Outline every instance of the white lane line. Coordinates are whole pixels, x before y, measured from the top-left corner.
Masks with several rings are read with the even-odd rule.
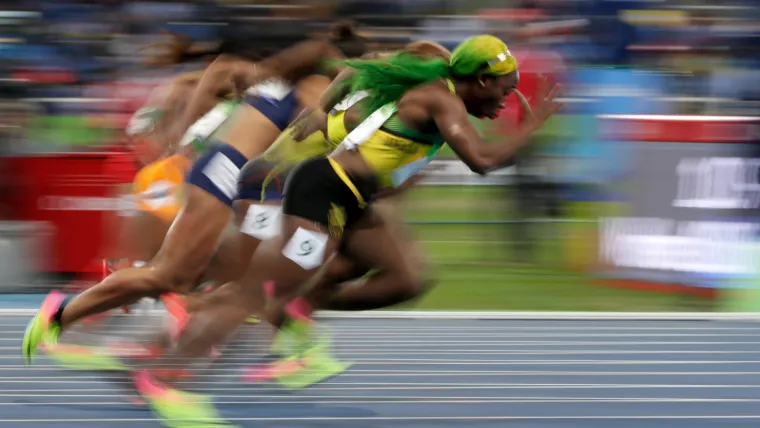
[[[493,401],[502,402],[588,402],[592,403],[601,402],[715,402],[719,403],[726,402],[760,402],[760,398],[727,398],[657,397],[562,397],[543,396],[499,397],[445,396],[424,396],[382,395],[363,396],[349,395],[331,395],[319,396],[306,394],[297,396],[291,395],[275,395],[271,394],[255,395],[214,395],[214,403],[218,404],[217,398],[258,399],[271,400],[268,402],[287,404],[306,400],[310,403],[323,403],[328,400],[356,400],[360,402],[375,401],[383,404],[387,400],[439,400],[443,401],[450,400],[454,401],[469,400],[476,402],[489,402]],[[73,397],[93,398],[100,397],[108,399],[125,397],[125,394],[99,394],[101,395],[83,396],[74,395]],[[223,391],[235,391],[221,388],[202,388],[202,392]],[[70,398],[65,394],[50,395],[46,398]],[[25,404],[27,403],[0,403],[0,405]],[[261,401],[246,401],[246,403],[261,403]],[[90,404],[90,400],[76,404]],[[45,403],[28,403],[30,404],[53,404],[45,401]],[[124,404],[123,400],[112,404]],[[103,390],[107,392],[113,392],[113,390]],[[103,402],[91,402],[94,403],[103,404]],[[19,398],[27,398],[23,395]],[[32,396],[38,398],[43,396]]]
[[[338,347],[337,352],[341,357],[351,359],[355,356],[372,356],[381,357],[385,355],[399,356],[416,355],[458,355],[467,354],[490,355],[514,355],[523,356],[532,355],[536,356],[545,355],[656,355],[663,354],[694,355],[749,355],[760,354],[760,350],[752,351],[714,351],[692,350],[653,350],[649,351],[633,350],[617,350],[613,351],[603,350],[596,351],[592,350],[545,350],[541,351],[521,350],[508,351],[484,350],[474,350],[470,349],[462,350],[438,349],[383,351],[378,350],[368,351],[353,351],[342,349]],[[224,361],[251,361],[251,356],[239,357],[226,356]],[[0,360],[20,360],[19,356],[0,356]],[[443,359],[433,358],[426,360],[432,363],[447,361]]]
[[[343,342],[361,344],[430,344],[439,343],[443,344],[516,343],[580,343],[581,341],[566,339],[579,339],[586,338],[586,342],[605,344],[628,343],[687,343],[683,341],[653,342],[658,339],[685,339],[704,338],[693,343],[760,343],[760,334],[755,335],[739,334],[593,334],[536,334],[482,335],[458,335],[454,334],[437,336],[421,335],[417,338],[412,335],[401,333],[394,335],[375,335],[367,333],[354,336],[333,332],[334,339],[338,344]],[[134,337],[136,332],[128,330],[121,331],[115,330],[108,330],[107,334],[77,334],[78,336],[97,337],[111,336],[116,337]],[[254,343],[269,343],[271,338],[252,338],[242,337],[232,342],[237,344]],[[10,341],[21,342],[20,336],[24,333],[20,331],[7,337],[0,337],[0,341]],[[592,339],[631,339],[643,337],[644,341],[628,340],[588,340]],[[731,338],[746,338],[746,340],[735,342],[724,340]],[[537,339],[553,339],[551,340],[535,340]],[[717,340],[704,340],[706,338]]]
[[[547,384],[530,384],[510,383],[496,384],[474,383],[467,384],[447,383],[365,383],[336,382],[324,385],[315,385],[309,388],[313,391],[368,390],[461,390],[493,390],[516,389],[760,389],[760,385],[735,385],[683,384],[679,385],[671,384]],[[55,394],[27,394],[23,397],[61,397],[60,393]],[[100,397],[103,395],[86,395],[70,394],[67,389],[66,397]],[[189,381],[188,383],[193,385],[206,384],[218,384],[218,382]],[[19,394],[0,394],[0,397],[8,397],[19,398]],[[258,388],[262,390],[282,390],[274,386]],[[113,384],[132,383],[129,381],[109,381]],[[79,382],[74,381],[70,383],[93,383],[91,382]],[[176,382],[181,384],[186,382]]]
[[[632,337],[655,338],[663,337],[670,338],[687,337],[694,338],[737,337],[760,337],[760,331],[753,333],[716,333],[712,332],[694,333],[675,332],[665,333],[641,332],[637,333],[603,332],[587,332],[579,330],[564,332],[548,332],[544,333],[534,332],[527,332],[519,328],[512,331],[504,331],[503,335],[499,335],[495,337],[516,338],[581,338],[585,337],[606,338],[627,338]],[[337,338],[373,340],[378,339],[403,339],[409,336],[419,336],[430,337],[431,333],[407,331],[392,332],[386,329],[374,331],[364,330],[357,330],[353,332],[345,332],[338,326],[328,326],[328,330],[333,331]],[[154,331],[160,326],[148,326],[144,328],[106,328],[108,334],[131,334]],[[494,333],[482,334],[478,337],[474,333],[458,334],[454,329],[446,333],[441,331],[431,337],[438,338],[448,338],[452,337],[465,338],[485,337],[489,338],[494,337]],[[254,331],[242,329],[243,334],[271,336],[271,331]],[[15,330],[0,331],[0,334],[6,334],[10,336],[23,334],[23,329]],[[365,337],[370,333],[372,337]]]
[[[534,347],[539,348],[543,346],[550,347],[559,346],[563,347],[574,346],[596,347],[647,346],[694,346],[705,347],[718,346],[722,347],[735,346],[760,346],[760,341],[746,342],[681,342],[677,341],[663,342],[594,342],[556,341],[512,342],[508,341],[498,342],[411,342],[405,343],[379,342],[357,343],[350,341],[338,341],[332,343],[334,348],[346,352],[365,352],[369,351],[386,352],[391,352],[399,348],[404,352],[437,352],[433,350],[425,350],[409,349],[411,347],[442,347],[448,352],[457,351],[461,348],[470,348],[462,350],[468,352],[481,352],[471,348],[475,346],[484,347],[483,351],[493,352],[498,351],[508,352],[513,351],[550,351],[539,349],[530,349]],[[261,346],[267,345],[271,342],[262,343],[234,343],[224,347],[229,350],[248,350],[256,345]],[[0,348],[9,351],[19,351],[19,346],[6,346]],[[519,349],[512,350],[508,349],[493,349],[493,347],[502,348],[514,347]],[[731,349],[723,350],[730,353]],[[589,352],[594,350],[588,348]]]
[[[744,377],[760,375],[760,372],[635,372],[593,372],[587,371],[583,372],[553,371],[444,371],[438,372],[432,371],[428,372],[402,371],[367,371],[351,369],[347,372],[341,374],[341,378],[348,377],[369,378],[402,377],[430,377],[435,378],[458,377],[516,377],[567,376],[575,377],[584,376],[614,377],[659,376],[740,376]],[[208,378],[236,378],[240,376],[240,367],[231,367],[229,368],[209,368],[203,369],[199,377]],[[78,380],[91,379],[96,380],[109,379],[115,376],[60,376],[56,374],[54,379],[67,379]],[[31,381],[51,379],[51,375],[46,376],[25,376],[22,378]],[[1,376],[0,383],[10,380],[19,380],[19,376]],[[228,372],[231,374],[210,374],[209,372],[220,373]],[[5,388],[3,392],[11,392]]]
[[[760,375],[759,371],[729,371],[709,372],[701,371],[697,372],[639,371],[572,371],[506,370],[483,371],[479,370],[443,370],[439,371],[389,370],[364,370],[351,368],[348,372],[342,373],[340,377],[416,377],[481,376],[648,376],[749,376]],[[212,377],[226,377],[239,374],[241,367],[237,366],[228,367],[204,368],[201,376]],[[86,379],[84,378],[100,379],[105,376],[60,376],[56,375],[55,378]],[[22,378],[31,380],[40,379],[49,379],[49,376],[25,376]],[[0,376],[0,381],[8,379],[18,379],[20,376]],[[208,374],[206,372],[231,372],[233,375]],[[57,370],[63,373],[70,372],[51,365],[50,370]],[[160,367],[160,365],[152,365],[149,367]],[[18,370],[17,366],[14,370]]]
[[[690,377],[699,376],[739,376],[743,377],[760,375],[760,372],[685,372],[681,373],[657,372],[605,372],[601,373],[593,372],[496,372],[462,372],[440,373],[424,373],[406,372],[394,373],[390,372],[384,373],[356,373],[348,372],[341,374],[341,378],[385,378],[408,377],[434,378],[461,377],[555,377],[559,376],[580,377],[625,377],[648,376],[686,376]],[[100,381],[108,382],[108,380],[119,376],[60,376],[56,375],[51,380],[51,376],[29,376],[22,378],[31,383],[64,383],[68,381],[87,381],[78,383],[96,383]],[[206,369],[197,377],[213,379],[236,379],[240,377],[239,369],[220,369],[214,370]],[[0,377],[0,383],[24,383],[17,377]],[[208,371],[219,372],[230,372],[230,374],[209,374]],[[3,392],[12,392],[4,388]],[[36,391],[41,392],[47,391],[46,389]],[[20,391],[35,391],[28,389]]]
[[[596,359],[588,360],[518,360],[514,359],[504,360],[445,359],[415,359],[393,358],[379,360],[369,359],[353,358],[349,360],[355,366],[370,365],[390,366],[401,365],[412,365],[435,366],[444,365],[463,366],[534,365],[538,366],[555,365],[701,365],[727,365],[750,364],[755,365],[760,364],[760,360],[600,360]],[[25,368],[20,365],[10,365],[7,370],[19,370],[36,371],[35,366]],[[57,366],[42,366],[45,368],[37,371],[57,370],[61,371],[65,370]]]
[[[344,358],[354,359],[353,356],[372,356],[381,357],[385,355],[399,356],[416,355],[458,355],[467,354],[490,355],[510,355],[525,356],[532,355],[536,356],[545,355],[652,355],[667,354],[690,355],[749,355],[760,354],[760,350],[752,351],[714,351],[692,350],[652,350],[648,351],[634,350],[617,350],[613,351],[605,350],[544,350],[540,351],[522,350],[504,351],[498,350],[474,350],[470,349],[464,350],[436,349],[384,351],[377,350],[371,351],[351,351],[337,347],[337,354]],[[252,361],[252,356],[240,357],[226,356],[224,361]],[[0,360],[20,360],[19,356],[7,356],[0,355]],[[425,360],[431,363],[449,361],[445,359],[432,358]],[[393,361],[392,358],[386,361]],[[423,358],[417,361],[424,361]],[[465,362],[469,360],[460,360]]]
[[[366,332],[354,336],[344,334],[339,331],[332,331],[335,340],[339,342],[344,341],[355,343],[368,343],[385,342],[389,343],[454,342],[450,339],[459,338],[463,339],[488,338],[485,342],[489,343],[498,341],[511,340],[518,342],[541,342],[536,338],[547,339],[611,338],[616,339],[642,338],[646,340],[651,340],[659,338],[688,338],[692,339],[699,338],[716,339],[739,338],[756,338],[760,343],[760,334],[685,334],[681,333],[667,334],[652,334],[648,333],[634,334],[597,334],[593,333],[583,334],[544,334],[516,333],[501,335],[490,334],[478,336],[467,334],[463,335],[451,334],[438,336],[427,334],[417,336],[401,332],[397,334],[374,334]],[[107,329],[107,335],[116,337],[123,336],[130,337],[142,332],[137,330],[129,330]],[[9,332],[4,337],[0,337],[0,341],[11,341],[20,342],[23,331]],[[235,340],[235,343],[268,343],[270,338],[247,338],[243,337]],[[85,333],[81,334],[77,332],[78,335],[101,337],[106,334],[95,334]],[[721,340],[706,340],[710,343],[721,343]],[[147,332],[156,332],[158,328],[143,330]],[[605,343],[616,343],[616,341],[605,341]],[[242,333],[245,334],[257,334],[255,333]]]
[[[628,416],[618,415],[608,416],[604,415],[574,416],[418,416],[398,417],[386,416],[350,417],[278,417],[264,418],[226,418],[227,421],[252,422],[318,422],[353,421],[478,421],[506,421],[529,420],[746,420],[755,420],[760,419],[760,415],[678,415],[650,416],[641,414]],[[100,418],[84,419],[80,418],[72,419],[56,418],[54,419],[0,419],[0,422],[17,423],[51,423],[76,422],[81,423],[128,422],[132,423],[139,422],[159,422],[153,418]]]
[[[754,322],[760,320],[760,313],[750,312],[593,312],[527,311],[402,311],[381,311],[353,312],[341,312],[321,311],[316,314],[316,318],[330,320],[355,319],[364,320],[453,320],[484,321],[488,320],[501,321],[523,321],[532,320],[551,321],[570,320],[599,322],[604,321],[657,321],[661,322],[684,321],[733,321]],[[0,316],[21,316],[30,317],[35,315],[39,309],[16,309],[6,308],[0,310]],[[159,315],[166,314],[163,310],[150,310],[147,315]]]
[[[658,398],[642,399],[568,399],[564,398],[558,399],[537,399],[471,398],[471,397],[456,399],[426,397],[418,399],[401,398],[382,400],[374,399],[377,397],[369,397],[365,400],[354,397],[345,400],[335,399],[328,397],[324,400],[310,400],[300,399],[280,401],[230,401],[218,399],[236,398],[240,400],[252,398],[251,396],[215,395],[214,405],[282,405],[305,404],[356,405],[373,405],[392,404],[397,405],[401,404],[408,405],[431,404],[453,404],[490,405],[495,403],[506,404],[525,404],[564,403],[587,404],[609,403],[613,402],[631,404],[640,403],[644,404],[661,403],[690,403],[713,404],[738,403],[759,403],[760,399],[662,399]],[[77,406],[130,405],[125,400],[104,402],[90,401],[74,402],[0,403],[0,406],[42,406],[46,405],[65,406]]]
[[[668,350],[553,350],[494,350],[482,349],[484,350],[470,349],[455,350],[447,349],[408,349],[387,351],[383,350],[361,351],[356,351],[346,350],[336,347],[338,353],[346,357],[350,355],[374,355],[378,356],[387,355],[443,355],[450,354],[454,355],[469,354],[510,355],[617,355],[621,354],[630,355],[687,354],[735,355],[760,354],[760,350]],[[9,359],[18,357],[6,357],[0,356],[0,360],[4,358]],[[231,359],[237,359],[232,356]],[[431,359],[433,362],[437,359]],[[242,357],[238,359],[246,359]]]
[[[332,343],[338,347],[361,350],[370,347],[394,347],[405,348],[413,346],[426,347],[430,346],[453,347],[466,347],[475,346],[490,347],[494,346],[509,347],[554,346],[593,346],[606,347],[629,346],[661,346],[665,345],[682,346],[711,346],[760,345],[760,341],[711,341],[707,342],[687,341],[641,341],[637,342],[627,341],[616,342],[612,341],[507,341],[480,342],[456,341],[449,342],[441,341],[391,342],[379,341],[375,342],[357,343],[353,341],[347,341],[337,340]],[[233,343],[229,348],[236,349],[248,348],[244,344]],[[7,347],[11,350],[18,350],[18,347]]]
[[[637,336],[648,337],[676,337],[680,336],[703,337],[710,337],[715,336],[717,331],[719,336],[760,336],[760,327],[754,328],[712,328],[708,326],[701,328],[678,328],[674,327],[664,328],[627,327],[623,326],[617,327],[563,327],[558,326],[534,327],[517,325],[509,327],[488,327],[487,324],[480,327],[468,327],[452,325],[445,328],[441,327],[414,326],[414,322],[407,322],[408,326],[355,326],[330,323],[319,324],[337,331],[337,334],[352,337],[359,337],[363,334],[371,333],[383,337],[394,337],[398,335],[428,335],[432,334],[444,337],[455,335],[462,337],[490,337],[496,333],[502,333],[509,336],[536,337],[582,337],[586,336],[605,337],[633,337]],[[129,333],[154,330],[163,320],[157,319],[150,322],[124,326],[113,323],[112,325],[105,324],[109,331]],[[8,325],[0,324],[0,334],[22,334],[26,325]],[[269,334],[272,330],[266,326],[245,326],[240,330],[252,333]],[[722,332],[746,332],[728,334]],[[73,331],[82,331],[78,329]]]
[[[705,346],[752,345],[760,346],[760,341],[711,341],[707,342],[687,341],[637,341],[622,341],[618,342],[606,341],[485,341],[472,341],[415,341],[403,342],[381,341],[369,341],[362,343],[346,340],[333,341],[334,346],[343,350],[355,350],[360,351],[366,348],[376,349],[415,346],[425,347],[430,346],[440,346],[453,348],[479,346],[488,347],[492,346],[505,347],[556,346],[594,346],[607,347],[630,346],[661,346],[665,345],[680,346]],[[251,348],[243,342],[226,345],[224,349],[237,350]],[[0,346],[0,351],[19,351],[19,346]],[[260,344],[256,342],[251,344]]]

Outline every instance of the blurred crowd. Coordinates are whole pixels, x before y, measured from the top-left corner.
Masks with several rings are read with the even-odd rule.
[[[740,101],[745,109],[760,98],[756,50],[758,8],[756,0],[705,1],[701,0],[626,1],[620,0],[293,0],[273,2],[244,0],[144,1],[97,0],[38,0],[22,2],[0,1],[0,107],[5,137],[2,152],[73,150],[74,146],[112,143],[125,120],[156,83],[178,71],[178,66],[168,66],[177,54],[166,47],[181,43],[197,51],[211,51],[225,39],[240,43],[280,45],[295,33],[318,31],[336,17],[355,19],[363,33],[379,45],[395,45],[415,39],[432,39],[452,47],[469,35],[486,32],[498,35],[511,43],[524,66],[546,72],[561,67],[630,67],[666,75],[664,95],[678,105],[677,112],[698,113],[718,109],[727,101]],[[204,58],[200,56],[181,67],[198,69]]]

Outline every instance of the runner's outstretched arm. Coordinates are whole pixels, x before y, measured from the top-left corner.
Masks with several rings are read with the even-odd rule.
[[[247,69],[243,74],[236,76],[242,86],[247,88],[259,82],[270,78],[291,76],[300,71],[315,67],[324,61],[344,59],[343,54],[328,40],[310,40],[298,43],[279,52],[259,62],[254,69]]]
[[[555,103],[554,98],[559,88],[555,86],[544,96],[539,97],[539,102],[531,118],[518,128],[514,135],[507,142],[495,144],[486,144],[470,121],[464,103],[444,87],[432,91],[429,104],[430,112],[441,134],[460,159],[474,172],[483,175],[494,169],[506,164],[516,153],[528,144],[530,135],[543,124],[545,120],[560,108],[561,104]]]
[[[201,77],[190,98],[182,119],[178,123],[177,135],[183,135],[185,131],[218,103],[218,95],[222,93],[232,93],[235,89],[235,77],[242,75],[247,75],[255,66],[254,64],[228,55],[220,55],[206,70]]]
[[[255,64],[226,55],[221,55],[207,68],[191,98],[184,118],[179,125],[185,130],[198,120],[211,108],[210,103],[215,102],[217,94],[225,92],[240,94],[248,88],[260,82],[271,78],[294,75],[298,71],[313,67],[323,60],[343,58],[342,53],[327,40],[311,40],[298,43],[275,54]]]

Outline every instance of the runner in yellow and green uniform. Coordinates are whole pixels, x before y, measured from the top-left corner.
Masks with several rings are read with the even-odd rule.
[[[344,121],[348,134],[330,156],[310,159],[302,163],[291,173],[285,190],[280,234],[261,243],[251,265],[257,267],[245,283],[220,288],[217,302],[203,306],[191,315],[190,327],[184,332],[190,337],[203,339],[203,346],[211,346],[240,324],[256,304],[257,293],[268,282],[273,282],[277,293],[275,307],[285,305],[301,297],[304,284],[320,274],[344,241],[354,257],[379,270],[363,285],[365,297],[371,298],[390,289],[405,290],[420,288],[420,283],[408,266],[406,254],[394,244],[393,238],[376,224],[377,218],[369,208],[383,191],[399,187],[428,163],[445,140],[472,170],[483,174],[513,157],[527,142],[527,137],[559,107],[554,101],[555,90],[540,94],[533,120],[518,129],[513,140],[497,145],[484,145],[467,116],[495,117],[518,82],[517,62],[503,42],[492,36],[477,36],[462,43],[453,53],[450,61],[422,58],[402,52],[385,59],[345,62],[357,72],[347,80],[352,92],[366,91],[370,96],[346,110]],[[172,407],[162,407],[163,414],[168,420],[181,419],[189,403],[182,404],[175,400]],[[199,345],[197,341],[186,341],[184,353]]]

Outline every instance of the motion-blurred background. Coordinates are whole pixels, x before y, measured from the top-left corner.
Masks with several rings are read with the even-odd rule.
[[[336,18],[351,18],[378,49],[396,47],[413,40],[432,39],[452,48],[469,35],[488,32],[504,38],[520,62],[522,80],[519,89],[530,98],[543,75],[563,82],[566,107],[535,136],[534,144],[514,165],[486,178],[472,174],[448,152],[423,184],[406,197],[405,212],[416,234],[437,265],[441,284],[419,305],[427,309],[652,311],[679,310],[757,311],[760,304],[755,288],[760,251],[755,251],[760,201],[760,165],[758,115],[760,109],[759,0],[640,0],[468,0],[132,1],[2,0],[0,10],[0,292],[34,292],[99,273],[102,252],[115,233],[108,228],[109,216],[118,215],[125,202],[116,186],[132,181],[132,154],[125,148],[123,130],[129,118],[156,85],[182,71],[198,69],[210,58],[201,55],[178,66],[165,44],[181,42],[200,52],[212,49],[223,39],[258,45],[282,46],[295,33],[323,31]],[[499,120],[476,123],[489,142],[503,141],[520,117],[512,99]]]

